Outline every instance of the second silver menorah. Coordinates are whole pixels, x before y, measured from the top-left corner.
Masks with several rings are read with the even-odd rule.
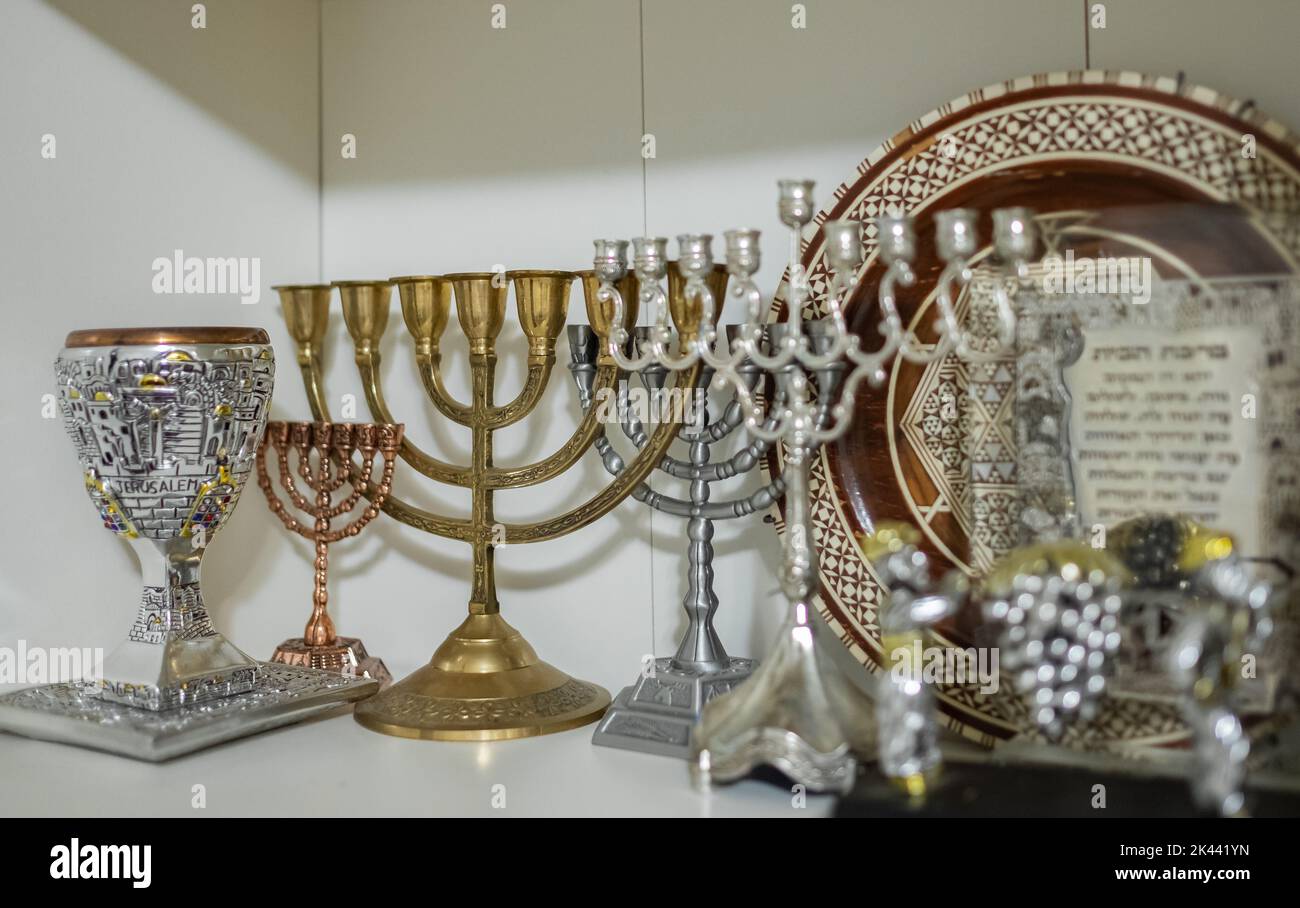
[[[711,485],[750,473],[766,454],[770,442],[749,438],[726,460],[712,461],[712,451],[726,442],[745,421],[745,409],[734,395],[717,419],[711,418],[706,390],[714,371],[705,367],[701,376],[691,418],[684,418],[678,438],[689,446],[687,460],[665,456],[657,467],[663,474],[689,483],[688,499],[666,496],[643,482],[631,494],[655,511],[688,519],[687,589],[683,602],[688,624],[673,657],[647,658],[636,681],[622,690],[596,728],[592,743],[685,759],[689,756],[691,735],[705,704],[747,679],[756,665],[755,660],[729,655],[713,625],[720,600],[714,590],[713,547],[714,521],[744,517],[769,508],[785,491],[784,481],[777,477],[752,493],[726,500],[711,501]],[[619,391],[617,414],[623,432],[639,451],[649,442],[640,411],[657,409],[632,405],[626,384]],[[669,370],[654,362],[637,372],[645,394],[638,399],[659,403]],[[614,476],[624,471],[624,460],[604,434],[595,441],[605,467]],[[728,278],[724,269],[716,267],[709,281],[714,301],[722,303]],[[581,351],[596,340],[587,328],[570,328],[571,350]],[[763,372],[750,361],[737,367],[752,394]],[[638,354],[649,350],[654,341],[651,328],[639,328],[633,339]],[[572,371],[592,370],[591,358],[575,354]],[[681,295],[683,281],[670,278],[669,300]],[[728,326],[728,333],[734,337],[740,326]]]
[[[707,281],[715,272],[710,234],[680,235],[677,268],[669,270],[665,237],[641,237],[631,241],[635,291],[629,284],[628,242],[596,239],[593,275],[599,282],[597,301],[611,303],[613,314],[602,352],[625,370],[639,372],[653,366],[672,372],[703,367],[715,370],[715,386],[732,387],[750,437],[769,443],[780,441],[787,530],[780,579],[791,612],[766,657],[747,682],[709,702],[691,736],[691,772],[700,786],[740,779],[762,764],[775,767],[810,790],[847,790],[856,775],[856,754],[875,754],[876,738],[870,698],[817,643],[819,574],[809,489],[812,459],[820,446],[842,437],[853,415],[856,388],[864,381],[879,387],[896,355],[918,363],[954,355],[967,360],[1000,356],[1014,345],[1016,318],[1007,291],[999,284],[995,291],[997,350],[979,349],[958,319],[956,301],[972,277],[971,261],[979,252],[976,212],[956,209],[936,213],[936,251],[945,264],[936,286],[938,342],[925,346],[903,324],[894,302],[895,287],[916,283],[911,264],[917,244],[910,218],[877,218],[876,252],[885,268],[875,294],[883,344],[868,351],[845,317],[846,306],[860,288],[867,255],[861,222],[833,220],[822,225],[833,279],[823,303],[828,315],[817,320],[803,318],[812,290],[802,263],[802,235],[815,216],[811,181],[780,181],[779,215],[790,232],[789,293],[782,322],[762,325],[765,299],[754,278],[760,267],[758,230],[731,230],[726,233],[726,270],[733,284],[730,295],[745,305],[746,321],[730,333],[725,351],[716,328],[717,295]],[[994,247],[1012,276],[1023,277],[1034,245],[1033,223],[1024,209],[1005,209],[993,213]],[[741,368],[751,364],[773,380],[774,393],[764,407]],[[650,313],[653,322],[634,346],[623,323],[636,308]],[[674,271],[685,285],[677,306],[661,285]],[[668,323],[670,314],[679,331],[675,337]]]

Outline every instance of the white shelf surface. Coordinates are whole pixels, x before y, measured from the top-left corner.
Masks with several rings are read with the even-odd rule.
[[[157,765],[75,747],[0,734],[0,814],[7,816],[473,816],[686,817],[827,816],[833,807],[833,796],[809,795],[801,808],[790,791],[765,782],[748,780],[702,793],[692,789],[685,761],[591,745],[592,726],[537,738],[489,743],[412,741],[373,733],[353,721],[350,706],[328,716],[243,739]],[[493,807],[494,786],[504,785],[505,807]],[[193,807],[197,785],[202,785],[207,807]]]

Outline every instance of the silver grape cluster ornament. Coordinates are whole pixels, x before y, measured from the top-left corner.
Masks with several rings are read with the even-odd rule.
[[[1096,716],[1120,645],[1121,588],[1127,575],[1124,567],[1105,553],[1081,543],[1062,541],[1018,549],[987,581],[982,609],[984,617],[998,628],[997,642],[1003,666],[1011,676],[1017,691],[1028,700],[1036,728],[1048,739],[1056,743],[1076,719],[1090,720]]]

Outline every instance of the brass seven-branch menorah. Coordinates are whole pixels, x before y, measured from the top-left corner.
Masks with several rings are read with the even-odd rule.
[[[614,508],[650,474],[676,436],[679,422],[665,419],[629,466],[587,501],[551,519],[526,524],[498,523],[493,512],[494,493],[544,483],[572,467],[600,434],[602,407],[590,406],[570,438],[548,458],[521,467],[498,467],[492,461],[493,432],[523,420],[539,403],[555,363],[555,344],[566,318],[571,284],[581,278],[589,320],[601,343],[592,395],[612,395],[624,373],[606,350],[613,304],[598,298],[600,285],[593,274],[534,270],[394,278],[390,281],[336,281],[366,399],[376,422],[394,423],[381,390],[379,344],[388,322],[392,285],[397,284],[404,322],[415,343],[416,358],[426,394],[440,414],[472,432],[470,465],[448,465],[403,438],[399,454],[413,469],[438,482],[471,490],[469,518],[442,517],[390,495],[382,503],[382,511],[419,530],[470,544],[474,556],[468,617],[435,652],[431,662],[361,705],[354,713],[359,722],[377,731],[405,737],[452,740],[490,740],[532,736],[580,726],[598,719],[611,700],[604,688],[571,677],[539,659],[530,644],[500,616],[494,573],[494,547],[553,539],[587,526]],[[327,326],[331,285],[277,286],[315,420],[330,421],[322,381],[321,347]],[[528,373],[523,388],[514,400],[501,406],[494,403],[495,342],[505,322],[509,279],[514,287],[519,322],[528,342]],[[447,324],[453,291],[458,322],[469,343],[472,399],[466,405],[446,391],[441,372],[440,340]],[[700,323],[697,300],[672,312],[685,325]],[[697,384],[699,366],[678,374],[675,390],[683,393]],[[625,329],[635,324],[637,306],[625,305]]]

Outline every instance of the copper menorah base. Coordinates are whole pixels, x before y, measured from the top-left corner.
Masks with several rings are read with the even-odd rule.
[[[287,639],[277,647],[271,660],[275,663],[308,667],[359,678],[365,678],[378,681],[382,689],[391,683],[392,677],[382,660],[369,654],[360,639],[338,636],[332,644],[310,646],[303,637]]]
[[[573,678],[541,660],[523,637],[498,614],[469,616],[436,651],[431,662],[358,706],[353,715],[359,723],[375,731],[400,737],[429,740],[488,741],[530,737],[572,729],[597,721],[610,705],[610,694],[599,686]]]

